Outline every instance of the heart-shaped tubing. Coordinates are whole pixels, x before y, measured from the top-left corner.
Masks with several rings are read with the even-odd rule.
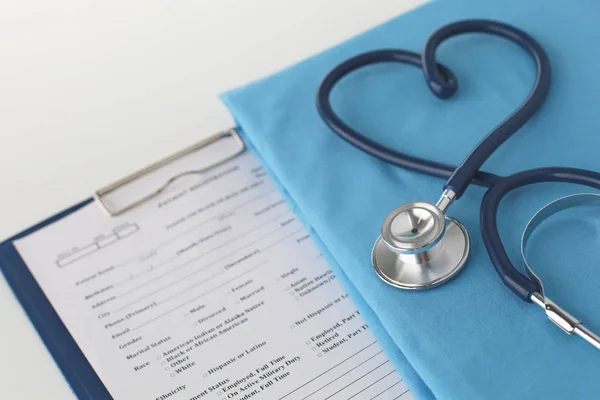
[[[451,37],[467,33],[486,33],[505,38],[517,44],[530,54],[536,66],[536,78],[530,93],[518,108],[483,138],[466,157],[445,184],[444,189],[449,189],[456,193],[456,200],[462,195],[483,163],[510,137],[528,121],[542,104],[549,90],[551,75],[550,63],[546,53],[540,44],[528,34],[510,25],[495,21],[479,19],[459,21],[445,26],[432,33],[426,41],[422,55],[424,72],[426,81],[433,93],[440,98],[447,98],[453,95],[456,90],[456,83],[448,80],[443,72],[438,69],[435,57],[435,51],[442,42]]]
[[[322,81],[317,93],[317,108],[320,115],[329,128],[349,143],[371,155],[391,164],[429,175],[448,179],[443,189],[451,190],[457,200],[471,183],[490,188],[500,177],[478,170],[495,150],[511,136],[539,109],[549,90],[551,72],[548,58],[544,50],[531,36],[516,28],[499,22],[487,20],[464,20],[444,26],[433,33],[426,41],[422,55],[404,50],[381,50],[364,53],[349,59],[336,66]],[[435,61],[435,51],[442,42],[451,37],[465,33],[487,33],[503,37],[516,43],[530,54],[536,65],[536,79],[528,96],[518,108],[481,140],[458,167],[416,157],[388,148],[362,135],[343,122],[335,113],[329,101],[329,95],[335,84],[346,75],[359,68],[372,64],[386,62],[398,62],[413,65],[423,69],[426,82],[433,93],[438,97],[444,99],[453,95],[457,89],[457,79],[450,69]]]
[[[321,83],[318,89],[316,105],[320,116],[330,129],[347,142],[373,156],[391,164],[428,175],[447,179],[451,177],[457,167],[409,155],[384,146],[358,132],[341,120],[334,111],[330,103],[329,98],[331,92],[336,83],[353,71],[368,65],[389,62],[393,62],[407,64],[422,68],[422,58],[420,54],[411,51],[391,49],[384,49],[360,54],[343,62],[330,71]],[[478,172],[474,175],[473,183],[485,187],[489,187],[500,177],[484,172]],[[439,70],[447,83],[447,87],[453,87],[456,92],[457,82],[454,73],[448,68],[439,63],[435,66]]]
[[[505,195],[515,189],[535,183],[548,182],[562,182],[578,184],[600,189],[600,173],[588,170],[563,167],[548,167],[522,171],[501,179],[487,191],[483,198],[480,213],[480,223],[483,240],[491,261],[503,282],[516,294],[524,300],[531,301],[532,293],[542,293],[542,289],[514,267],[507,254],[499,234],[497,224],[497,213],[500,202]]]

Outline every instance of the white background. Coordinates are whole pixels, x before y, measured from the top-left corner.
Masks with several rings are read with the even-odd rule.
[[[0,0],[0,241],[65,207],[89,197],[93,190],[211,133],[231,126],[234,122],[216,97],[220,93],[281,69],[420,4],[425,0],[211,0],[109,0],[95,1],[73,0]],[[71,391],[4,280],[0,276],[0,399],[73,399]]]

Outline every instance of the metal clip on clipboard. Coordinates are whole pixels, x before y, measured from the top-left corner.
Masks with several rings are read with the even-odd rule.
[[[159,195],[170,185],[178,179],[184,176],[203,173],[221,164],[234,158],[243,152],[245,148],[244,143],[235,129],[219,132],[187,147],[123,178],[109,185],[99,189],[94,193],[93,198],[104,212],[109,216],[114,217],[122,214]],[[173,176],[167,180],[164,184],[154,191],[128,204],[117,209],[110,209],[105,201],[105,197],[116,190],[172,162],[212,144],[227,138],[232,138],[237,146],[235,151],[199,169],[184,171]]]

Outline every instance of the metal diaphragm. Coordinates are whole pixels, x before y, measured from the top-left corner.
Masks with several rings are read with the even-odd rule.
[[[445,216],[439,208],[427,202],[413,202],[402,205],[391,211],[382,223],[381,234],[374,245],[372,253],[372,263],[378,275],[387,283],[393,286],[404,289],[425,289],[432,288],[447,281],[456,275],[464,265],[469,252],[470,243],[468,234],[464,226],[454,219]]]

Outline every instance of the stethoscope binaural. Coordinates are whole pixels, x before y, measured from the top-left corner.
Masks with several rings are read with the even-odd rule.
[[[549,90],[551,73],[549,60],[543,48],[527,33],[508,25],[490,20],[464,20],[444,26],[428,36],[422,54],[401,50],[379,50],[361,54],[342,62],[327,74],[318,89],[317,108],[325,123],[337,134],[349,143],[371,155],[391,164],[429,175],[448,179],[436,204],[420,201],[411,202],[393,209],[385,218],[372,252],[372,263],[376,272],[386,283],[402,289],[427,289],[442,284],[456,275],[465,264],[469,252],[470,242],[466,228],[456,220],[447,216],[446,212],[453,202],[460,198],[470,183],[489,188],[483,198],[480,213],[482,237],[493,265],[506,286],[525,301],[535,303],[544,309],[549,319],[569,334],[576,334],[600,350],[600,337],[584,326],[576,319],[545,296],[542,283],[525,260],[528,277],[520,273],[510,262],[498,233],[497,212],[500,201],[509,192],[517,188],[538,182],[569,182],[600,189],[600,172],[564,167],[548,167],[522,171],[506,177],[499,176],[479,170],[483,163],[539,109]],[[433,94],[442,99],[451,97],[457,91],[457,80],[450,69],[436,62],[435,49],[445,40],[456,35],[473,32],[494,34],[511,40],[530,53],[536,65],[537,74],[533,87],[525,101],[509,116],[480,141],[458,167],[444,164],[405,154],[386,147],[364,136],[343,122],[333,110],[329,100],[330,93],[337,82],[352,71],[371,64],[386,62],[397,62],[410,64],[423,69],[425,80]],[[564,209],[580,205],[600,204],[600,194],[585,193],[565,197],[552,202],[539,211],[528,224],[522,238],[522,254],[532,232],[543,220]]]

